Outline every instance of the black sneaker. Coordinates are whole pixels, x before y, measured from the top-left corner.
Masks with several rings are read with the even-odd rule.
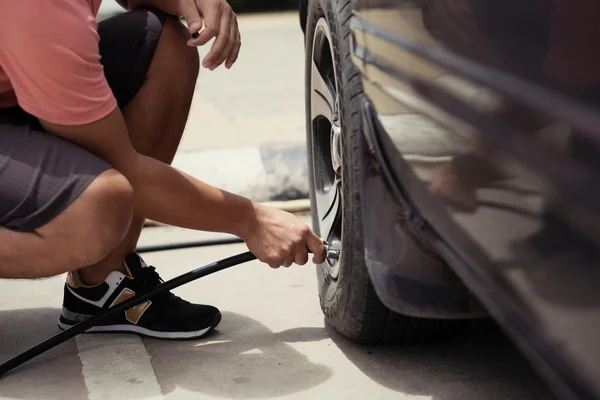
[[[127,332],[162,339],[191,339],[201,337],[213,330],[221,320],[221,312],[215,307],[190,303],[169,292],[165,292],[118,315],[100,325],[91,328],[85,332]],[[127,274],[117,271],[110,273],[102,284],[95,286],[84,286],[76,272],[69,273],[64,288],[64,296],[62,312],[59,321],[59,328],[66,329],[106,308],[110,307],[136,295],[147,292],[163,281],[153,267],[146,265],[139,255],[133,253],[124,258],[124,263]]]

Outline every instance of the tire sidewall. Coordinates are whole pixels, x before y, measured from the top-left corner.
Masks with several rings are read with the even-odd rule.
[[[349,42],[343,40],[344,35],[340,32],[342,23],[336,10],[340,5],[340,0],[309,0],[307,13],[306,48],[306,110],[307,144],[308,152],[313,149],[312,124],[310,113],[310,79],[312,56],[312,46],[316,23],[323,16],[327,21],[332,37],[333,56],[335,60],[337,85],[340,97],[340,119],[342,131],[342,203],[343,207],[342,248],[343,259],[339,271],[337,279],[333,279],[326,264],[318,265],[317,272],[321,305],[328,318],[340,322],[345,319],[347,311],[356,308],[358,304],[350,305],[349,302],[361,302],[361,293],[356,293],[350,298],[352,286],[361,285],[366,291],[367,285],[362,285],[365,279],[366,269],[364,258],[364,250],[360,212],[360,194],[356,188],[359,183],[356,168],[356,158],[363,155],[355,154],[357,150],[355,132],[358,128],[360,134],[360,120],[358,116],[358,96],[349,96],[345,86],[349,79],[349,75],[356,75],[356,70],[350,60],[340,56],[348,53]],[[308,153],[311,204],[315,205],[315,193],[312,156]],[[313,211],[312,220],[317,234],[321,234],[318,230],[319,223],[317,213]]]

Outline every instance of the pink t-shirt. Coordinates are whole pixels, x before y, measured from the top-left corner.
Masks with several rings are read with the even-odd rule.
[[[96,16],[102,0],[0,0],[0,108],[18,105],[30,114],[52,123],[67,125],[78,125],[94,122],[108,115],[118,104],[105,78],[99,52],[99,36],[97,30]]]

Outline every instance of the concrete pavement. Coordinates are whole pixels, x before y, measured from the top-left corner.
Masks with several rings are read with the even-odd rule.
[[[176,293],[191,301],[215,304],[223,311],[223,319],[216,333],[202,340],[171,342],[108,334],[82,335],[0,379],[0,399],[59,400],[157,399],[429,399],[433,400],[474,399],[498,400],[503,399],[552,399],[550,395],[517,351],[500,334],[468,335],[452,343],[427,346],[365,347],[350,343],[325,325],[318,301],[315,270],[312,264],[285,269],[273,270],[257,262],[251,262],[210,276],[177,289]],[[0,359],[5,359],[58,331],[56,323],[60,312],[63,277],[28,282],[0,281]],[[247,250],[242,244],[146,254],[145,261],[158,267],[165,280],[199,266]],[[142,244],[152,244],[212,237],[216,235],[173,228],[162,227],[144,230]]]

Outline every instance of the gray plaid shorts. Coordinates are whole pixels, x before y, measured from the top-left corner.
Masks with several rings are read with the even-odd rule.
[[[62,212],[101,174],[112,166],[83,148],[45,131],[37,119],[17,106],[0,110],[0,226],[16,231],[31,232],[51,221]],[[163,13],[155,10],[136,10],[114,16],[99,23],[100,53],[105,75],[121,109],[125,107],[143,85],[167,16]]]

